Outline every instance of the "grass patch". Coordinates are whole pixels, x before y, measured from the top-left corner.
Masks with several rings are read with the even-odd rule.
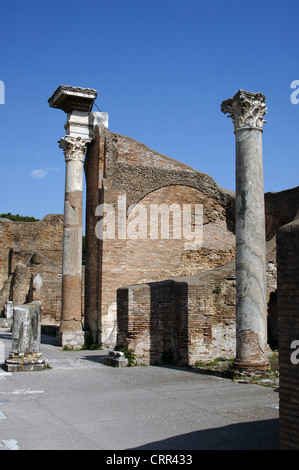
[[[227,365],[227,367],[232,367],[232,364],[234,360],[234,358],[229,358],[219,357],[209,362],[197,361],[194,363],[193,367],[198,368],[208,368],[206,369],[215,368],[223,368],[222,365]]]
[[[219,376],[230,379],[236,382],[260,385],[266,387],[277,388],[279,385],[279,371],[272,368],[268,371],[258,371],[260,370],[252,371],[240,371],[234,367],[234,358],[226,358],[220,357],[208,362],[196,361],[192,367],[200,372]],[[278,355],[277,351],[276,353],[271,355],[272,359],[276,362]]]

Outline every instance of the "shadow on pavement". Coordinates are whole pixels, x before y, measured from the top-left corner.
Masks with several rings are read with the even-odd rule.
[[[218,428],[208,429],[193,432],[176,436],[160,441],[153,442],[130,450],[226,450],[279,450],[279,419],[270,419],[259,421],[234,424]]]

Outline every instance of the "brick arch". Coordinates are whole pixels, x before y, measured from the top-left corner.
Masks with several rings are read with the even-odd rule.
[[[217,185],[217,184],[210,176],[198,171],[182,169],[181,171],[161,169],[158,164],[150,167],[138,165],[129,165],[122,162],[115,165],[113,175],[114,183],[114,187],[121,191],[126,193],[127,199],[127,206],[138,203],[142,199],[152,192],[170,186],[182,186],[196,189],[218,201],[223,207],[228,207],[234,204],[234,198],[232,194]]]
[[[169,185],[162,185],[157,189],[148,192],[137,200],[128,205],[130,201],[127,201],[127,217],[129,218],[131,212],[138,204],[159,203],[174,204],[172,203],[189,204],[203,204],[204,208],[204,223],[212,222],[218,219],[225,219],[225,210],[221,204],[215,199],[207,195],[194,186],[179,184],[173,184]]]
[[[130,226],[135,220],[135,214],[142,215],[140,209],[145,212],[146,221],[143,221],[141,231],[146,227],[146,232],[147,238],[135,240],[127,238],[126,243],[126,273],[128,279],[134,279],[133,283],[148,282],[167,278],[172,270],[180,263],[181,255],[186,249],[185,242],[183,236],[179,239],[171,238],[173,233],[170,233],[170,239],[165,239],[161,238],[161,231],[158,229],[158,239],[151,239],[150,234],[153,227],[150,226],[150,205],[155,203],[159,205],[163,203],[168,205],[177,204],[182,209],[184,204],[202,204],[204,199],[202,193],[198,190],[191,187],[180,185],[168,185],[147,193],[144,197],[140,198],[138,202],[134,204],[127,218],[127,226],[129,231]],[[170,228],[172,228],[172,221],[170,215]]]
[[[162,183],[158,187],[152,188],[146,188],[146,189],[143,194],[138,194],[138,195],[135,200],[131,198],[129,201],[129,205],[131,208],[136,206],[138,204],[145,200],[149,197],[153,197],[151,196],[161,193],[161,191],[168,189],[166,188],[171,188],[175,187],[178,191],[182,188],[190,188],[190,189],[202,194],[202,190],[201,192],[197,187],[190,184],[177,183],[172,183],[168,184]]]
[[[234,244],[234,236],[226,230],[225,209],[214,199],[204,194],[196,188],[180,185],[170,185],[151,192],[134,204],[134,209],[138,212],[138,205],[142,206],[146,209],[152,204],[179,204],[182,208],[182,204],[191,204],[193,208],[195,204],[203,204],[204,237],[202,250],[189,249],[185,238],[162,240],[160,231],[158,240],[149,239],[143,240],[126,240],[126,277],[131,283],[147,282],[166,279],[176,273],[183,272],[190,263],[197,271],[201,264],[207,268],[230,261],[233,255],[232,245]],[[131,212],[127,218],[128,227],[135,217],[135,213]],[[147,215],[147,236],[150,232],[148,210]],[[219,251],[221,255],[216,260]],[[225,251],[224,256],[221,250]]]

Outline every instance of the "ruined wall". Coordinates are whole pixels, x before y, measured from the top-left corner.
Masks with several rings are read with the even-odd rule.
[[[138,361],[148,364],[167,362],[192,365],[199,361],[209,361],[217,357],[233,357],[235,349],[235,292],[234,261],[224,266],[189,277],[181,277],[154,283],[150,283],[120,288],[118,292],[118,333],[117,342],[134,350]]]
[[[299,335],[299,273],[298,269],[299,259],[299,218],[294,221],[284,226],[278,231],[277,240],[277,258],[278,276],[277,283],[279,342],[279,354],[280,376],[279,396],[280,400],[280,418],[279,422],[280,432],[280,446],[282,450],[299,450],[299,414],[298,407],[299,385],[299,365],[298,361]]]
[[[63,215],[49,215],[37,222],[16,222],[5,219],[0,219],[0,270],[1,274],[0,295],[0,312],[3,312],[4,305],[7,300],[12,300],[15,305],[34,300],[40,300],[42,304],[42,324],[59,325],[61,310],[61,287],[63,220]]]
[[[9,252],[11,248],[23,248],[31,250],[37,250],[44,256],[55,263],[61,265],[62,249],[62,215],[48,215],[38,222],[16,222],[6,219],[0,218],[0,286],[2,286],[10,273],[12,269],[10,265]]]
[[[104,128],[97,128],[94,141],[87,155],[85,168],[87,191],[86,230],[86,261],[85,310],[86,324],[91,330],[95,341],[112,346],[116,343],[116,292],[119,287],[134,283],[151,282],[166,279],[172,276],[191,274],[216,266],[222,265],[234,258],[234,200],[233,195],[219,187],[209,176],[194,170],[188,166],[155,152],[144,145],[124,136],[113,134]],[[97,205],[108,203],[115,213],[117,219],[120,212],[119,198],[125,202],[125,225],[133,227],[142,209],[148,214],[151,205],[164,203],[169,206],[176,204],[182,209],[184,204],[203,204],[204,242],[199,250],[189,249],[183,239],[163,240],[160,231],[157,239],[150,238],[149,217],[143,225],[147,234],[143,239],[121,234],[117,225],[114,239],[99,240],[96,234],[98,224],[101,219],[96,213]],[[134,236],[141,230],[139,225]]]
[[[136,350],[138,359],[145,362],[160,361],[165,350],[165,333],[160,325],[166,325],[174,335],[173,342],[167,341],[171,345],[173,357],[191,364],[199,360],[205,362],[220,356],[230,357],[235,354],[235,299],[234,262],[210,271],[211,267],[220,266],[228,255],[228,248],[232,246],[231,234],[224,232],[222,237],[223,247],[217,243],[217,233],[213,238],[211,249],[204,250],[209,246],[209,229],[215,225],[207,224],[204,228],[204,244],[202,250],[182,253],[180,264],[171,272],[171,290],[167,281],[142,285],[125,286],[118,291],[118,342]],[[267,272],[268,344],[275,349],[278,345],[277,299],[276,230],[283,225],[285,221],[291,222],[299,209],[299,187],[277,193],[265,193],[266,208],[267,256]],[[185,340],[181,335],[179,341],[176,337],[177,329],[172,329],[170,319],[175,323],[178,314],[180,319],[185,318]],[[186,304],[178,304],[178,299],[182,300],[178,294],[175,301],[172,292],[178,292],[179,285]],[[161,300],[155,304],[153,300],[157,292]],[[183,355],[180,344],[188,344]],[[219,218],[216,225],[222,222],[218,212]],[[220,264],[216,263],[220,255]],[[185,276],[177,279],[176,275]],[[208,255],[208,263],[204,261]],[[226,271],[230,266],[230,274]],[[211,290],[211,285],[216,287]]]
[[[265,202],[266,224],[266,236],[267,240],[272,239],[276,234],[278,229],[284,225],[294,220],[296,216],[299,206],[299,186],[291,189],[278,192],[269,192],[265,194]]]
[[[290,223],[294,220],[299,209],[299,187],[295,187],[279,192],[270,192],[265,194],[266,231],[267,246],[267,288],[268,296],[267,300],[268,304],[268,336],[269,344],[274,347],[278,347],[278,323],[277,300],[277,276],[276,235],[280,228],[286,224]]]
[[[235,309],[236,301],[235,278],[235,262],[231,261],[223,266],[197,273],[191,276],[177,277],[160,282],[149,283],[118,288],[117,305],[118,343],[135,351],[138,361],[150,364],[157,362],[163,362],[163,357],[168,354],[175,362],[192,365],[197,361],[208,362],[219,357],[231,358],[235,356],[236,335],[235,328]],[[267,281],[268,303],[274,288],[276,292],[276,272],[273,268],[273,243],[267,242]],[[274,338],[276,333],[276,324],[271,316],[269,328]]]

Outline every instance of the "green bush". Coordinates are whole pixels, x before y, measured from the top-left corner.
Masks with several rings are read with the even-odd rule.
[[[13,221],[22,222],[36,222],[40,220],[33,217],[25,216],[23,216],[18,214],[14,215],[9,212],[7,213],[0,214],[0,218],[5,218]]]

